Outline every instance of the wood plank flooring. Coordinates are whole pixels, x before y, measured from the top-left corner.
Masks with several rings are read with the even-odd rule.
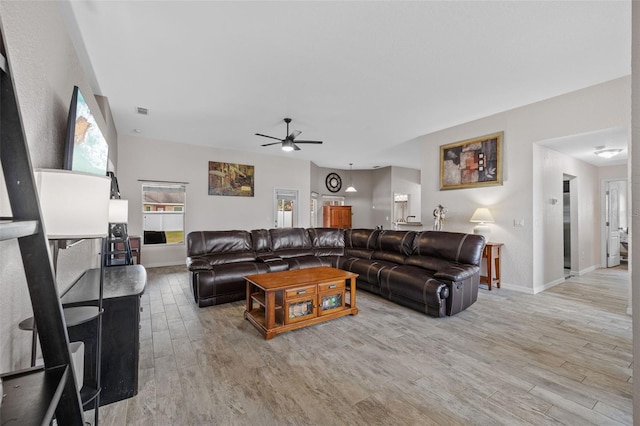
[[[631,317],[627,315],[628,279],[626,268],[602,269],[570,280],[538,295],[528,295],[503,289],[481,290],[476,304],[454,317],[436,319],[400,306],[364,291],[358,292],[359,314],[279,335],[266,342],[243,317],[243,301],[200,309],[194,304],[185,267],[148,268],[148,286],[143,298],[140,362],[140,383],[138,396],[100,408],[102,425],[522,425],[587,425],[632,424],[632,352]]]

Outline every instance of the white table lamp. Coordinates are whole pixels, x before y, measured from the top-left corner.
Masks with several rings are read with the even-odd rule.
[[[36,183],[45,231],[49,240],[63,239],[101,238],[107,236],[108,228],[110,187],[111,182],[108,177],[91,174],[55,169],[37,169],[35,173]]]
[[[483,235],[488,243],[491,231],[489,226],[485,223],[493,223],[494,220],[488,208],[477,208],[471,218],[470,222],[479,224],[474,227],[474,234]]]

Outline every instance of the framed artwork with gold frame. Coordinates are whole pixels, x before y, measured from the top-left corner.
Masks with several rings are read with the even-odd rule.
[[[499,132],[488,135],[440,146],[440,190],[445,190],[497,185],[502,185],[503,181],[502,164],[502,147],[504,132]]]

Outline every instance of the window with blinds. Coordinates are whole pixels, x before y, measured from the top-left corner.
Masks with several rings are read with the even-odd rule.
[[[142,199],[144,244],[184,244],[186,188],[185,184],[171,184],[163,183],[145,182],[142,186]]]

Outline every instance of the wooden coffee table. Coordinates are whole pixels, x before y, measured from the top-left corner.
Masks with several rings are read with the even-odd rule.
[[[358,311],[356,304],[356,280],[357,274],[329,267],[315,267],[306,269],[269,273],[246,276],[246,308],[244,316],[250,322],[262,333],[265,339],[270,339],[278,334],[348,315],[356,315]]]

